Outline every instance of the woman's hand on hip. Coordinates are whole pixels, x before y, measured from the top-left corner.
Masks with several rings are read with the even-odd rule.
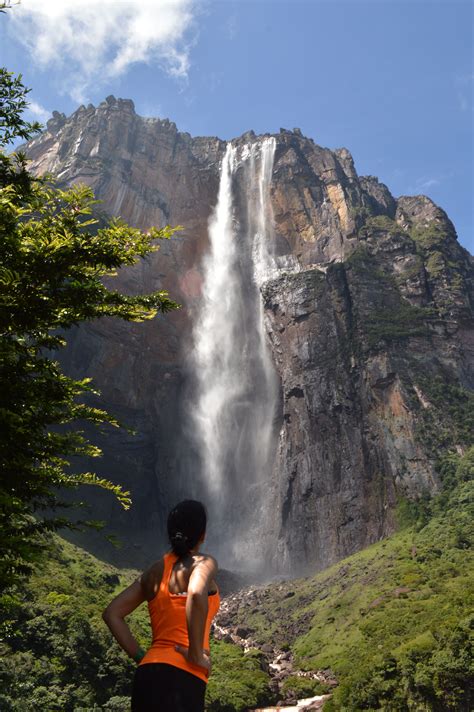
[[[211,667],[210,650],[204,649],[199,653],[194,654],[190,652],[189,648],[180,645],[176,645],[175,650],[183,655],[190,664],[198,666],[204,668],[208,677],[211,671]]]

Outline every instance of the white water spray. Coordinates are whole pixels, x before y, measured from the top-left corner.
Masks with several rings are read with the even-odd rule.
[[[209,252],[203,264],[203,286],[199,315],[195,322],[192,363],[195,383],[195,393],[191,407],[195,438],[201,462],[202,478],[214,510],[213,516],[220,518],[220,528],[225,527],[227,539],[238,545],[227,549],[225,553],[235,559],[236,547],[244,556],[255,543],[256,530],[264,524],[262,487],[269,478],[273,445],[273,427],[278,391],[278,385],[265,338],[263,305],[259,287],[276,272],[271,246],[273,235],[270,190],[275,140],[270,138],[239,149],[229,143],[222,163],[217,204],[209,225]]]

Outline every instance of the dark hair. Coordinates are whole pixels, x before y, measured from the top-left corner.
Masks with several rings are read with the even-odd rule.
[[[169,513],[167,525],[168,535],[173,552],[177,555],[181,557],[188,553],[198,542],[201,537],[205,532],[207,519],[206,510],[201,502],[194,500],[184,500],[177,504]]]

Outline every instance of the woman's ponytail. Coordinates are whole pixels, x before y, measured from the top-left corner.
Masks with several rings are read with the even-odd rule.
[[[206,512],[202,503],[194,500],[184,500],[175,506],[169,513],[167,526],[168,530],[168,534],[172,550],[178,557],[183,557],[193,549],[205,533],[207,520]]]
[[[189,541],[188,537],[183,534],[183,533],[179,531],[170,537],[170,542],[174,553],[181,557],[185,555],[190,550]]]

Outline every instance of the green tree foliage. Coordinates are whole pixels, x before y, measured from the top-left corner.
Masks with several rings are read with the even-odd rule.
[[[4,605],[4,631],[0,645],[0,709],[7,711],[70,710],[114,709],[123,712],[130,709],[130,689],[135,665],[121,650],[101,619],[101,612],[116,592],[132,582],[138,572],[119,571],[95,558],[82,550],[52,534],[33,574],[21,583],[21,598],[14,596],[9,617],[5,612],[8,608]],[[145,647],[149,637],[148,613],[144,606],[131,617],[131,625],[135,634]]]
[[[102,228],[94,214],[97,203],[90,188],[83,185],[60,191],[50,180],[36,178],[28,172],[26,157],[20,151],[9,155],[4,151],[7,145],[18,138],[27,139],[39,128],[22,120],[21,115],[27,103],[27,92],[20,79],[2,69],[0,73],[0,284],[0,428],[3,435],[0,446],[0,586],[9,585],[27,571],[42,545],[40,533],[63,526],[78,526],[63,516],[56,516],[57,509],[65,504],[60,499],[61,488],[75,488],[84,484],[98,486],[112,491],[126,509],[130,503],[129,494],[106,479],[100,479],[92,472],[73,472],[70,467],[71,458],[78,456],[98,456],[101,452],[84,437],[79,425],[85,422],[118,426],[117,421],[104,410],[87,404],[81,396],[93,392],[90,379],[74,380],[63,373],[54,353],[65,346],[67,329],[80,323],[106,316],[131,321],[142,321],[177,307],[164,290],[134,297],[107,287],[118,268],[135,263],[158,249],[157,241],[171,237],[175,229],[168,227],[142,232],[115,218]],[[40,514],[47,509],[54,514],[47,517]]]
[[[16,76],[12,73],[10,73],[4,68],[0,68],[0,147],[4,148],[9,143],[17,138],[28,140],[32,134],[40,129],[40,124],[36,122],[32,123],[27,122],[23,119],[22,115],[28,104],[27,91],[22,82],[22,75]],[[4,5],[0,5],[0,12],[4,12]],[[5,163],[8,164],[8,158],[5,156]]]

